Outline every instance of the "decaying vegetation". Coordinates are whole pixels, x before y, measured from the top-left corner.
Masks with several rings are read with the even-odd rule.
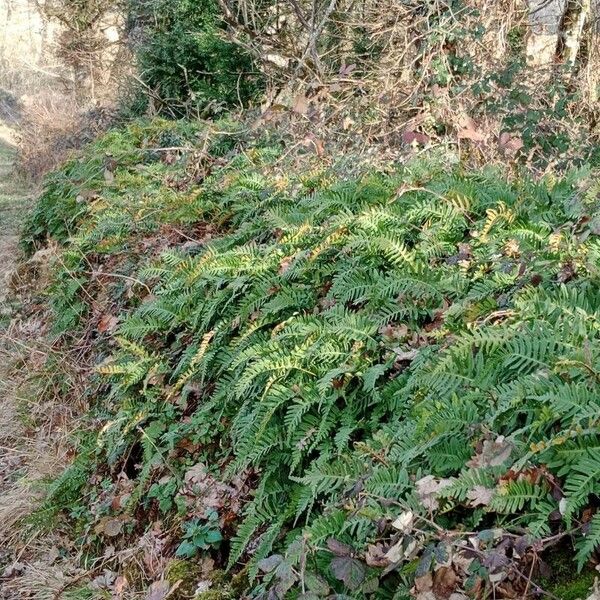
[[[597,418],[600,363],[600,206],[595,7],[593,3],[448,1],[415,2],[201,1],[159,0],[121,6],[127,48],[137,56],[137,72],[119,92],[118,122],[48,175],[21,237],[23,260],[11,278],[13,313],[3,320],[7,415],[20,414],[20,429],[3,423],[0,435],[17,467],[1,462],[10,486],[0,505],[4,597],[9,598],[384,599],[597,598],[600,473]],[[86,2],[69,7],[91,17],[117,5]],[[45,7],[65,19],[58,1]]]

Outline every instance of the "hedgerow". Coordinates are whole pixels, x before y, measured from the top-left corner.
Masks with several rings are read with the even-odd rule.
[[[109,537],[113,547],[148,533],[152,519],[167,523],[165,536],[190,554],[210,553],[220,566],[242,571],[252,598],[320,598],[336,592],[344,597],[403,598],[447,584],[454,592],[474,596],[507,585],[526,594],[538,573],[537,556],[561,540],[574,539],[576,568],[583,569],[600,542],[600,519],[595,508],[600,481],[598,421],[600,366],[600,232],[598,186],[584,168],[560,178],[509,177],[493,168],[473,172],[435,156],[349,177],[316,156],[291,169],[283,146],[266,137],[252,140],[234,126],[155,122],[112,133],[51,181],[32,221],[33,243],[48,235],[65,244],[51,293],[58,337],[84,328],[97,344],[97,374],[104,389],[94,406],[96,476],[82,483],[80,519],[86,520],[84,546],[90,548]],[[110,176],[83,177],[110,147],[117,164]],[[166,131],[183,139],[198,150],[162,152],[159,141]]]
[[[232,107],[247,103],[256,97],[262,86],[262,79],[251,56],[240,46],[225,39],[223,19],[217,0],[135,0],[127,3],[128,29],[130,40],[144,86],[130,107],[135,112],[142,115],[151,97],[156,108],[165,114],[215,114]]]

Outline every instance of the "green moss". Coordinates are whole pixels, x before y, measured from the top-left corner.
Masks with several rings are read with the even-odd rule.
[[[248,585],[247,569],[243,569],[240,573],[233,575],[222,570],[216,570],[212,572],[210,576],[211,582],[211,589],[198,594],[193,598],[196,600],[231,600],[243,597]]]
[[[166,579],[172,586],[181,581],[173,597],[177,600],[192,597],[194,593],[201,574],[199,566],[192,561],[177,559],[173,559],[168,563],[166,571]]]
[[[228,592],[224,592],[221,590],[214,589],[216,590],[210,590],[201,593],[195,596],[193,600],[223,600],[228,599],[231,597]]]
[[[591,570],[580,574],[576,574],[573,578],[566,582],[561,582],[552,587],[547,590],[563,600],[583,600],[588,597],[589,593],[594,581],[596,574]]]
[[[573,567],[573,563],[572,554],[568,548],[561,548],[544,557],[552,573],[550,577],[544,578],[539,582],[542,588],[562,600],[583,600],[588,597],[595,579],[598,574],[594,569],[587,567],[582,573],[577,573]]]
[[[248,568],[244,568],[243,570],[236,574],[231,577],[231,588],[234,593],[235,597],[241,597],[243,593],[248,587],[249,582],[248,579]]]

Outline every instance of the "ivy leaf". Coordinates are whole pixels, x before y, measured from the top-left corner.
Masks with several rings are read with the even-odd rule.
[[[430,543],[425,549],[420,560],[415,573],[415,577],[421,577],[427,573],[430,569],[432,564],[434,551],[434,545]]]
[[[358,588],[365,578],[366,573],[366,569],[362,562],[354,558],[347,556],[338,556],[333,559],[330,566],[333,573],[336,578],[344,583],[351,590]]]
[[[369,594],[376,593],[380,586],[380,582],[379,577],[375,576],[367,580],[362,586],[361,591],[364,594]]]
[[[222,536],[219,530],[209,530],[206,534],[205,539],[207,544],[213,544],[222,541]]]
[[[334,538],[329,538],[327,541],[327,546],[332,553],[337,556],[351,556],[353,549],[349,546],[339,541]]]
[[[442,543],[437,544],[434,550],[434,558],[437,564],[440,565],[445,563],[449,561],[450,555],[449,548],[444,542],[440,542]]]
[[[191,558],[196,552],[196,545],[191,542],[183,541],[177,549],[176,553],[175,553],[177,557]]]
[[[305,575],[304,580],[306,586],[310,593],[311,593],[315,596],[325,596],[330,592],[330,588],[325,579],[315,573],[311,572],[307,572]]]
[[[258,562],[258,568],[264,573],[268,573],[272,571],[279,566],[283,559],[282,555],[276,554],[263,559]]]
[[[285,598],[287,593],[297,581],[297,576],[292,571],[292,567],[287,563],[283,562],[277,567],[276,576],[279,580],[275,588],[277,594],[277,598]]]
[[[477,535],[478,539],[484,542],[489,542],[501,538],[503,534],[503,530],[499,528],[495,528],[497,529],[493,529],[481,530]]]

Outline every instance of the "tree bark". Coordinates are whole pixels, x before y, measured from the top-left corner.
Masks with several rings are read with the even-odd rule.
[[[538,67],[552,64],[555,59],[559,39],[560,27],[566,8],[566,0],[528,0],[530,33],[527,42],[527,61],[530,66]]]

